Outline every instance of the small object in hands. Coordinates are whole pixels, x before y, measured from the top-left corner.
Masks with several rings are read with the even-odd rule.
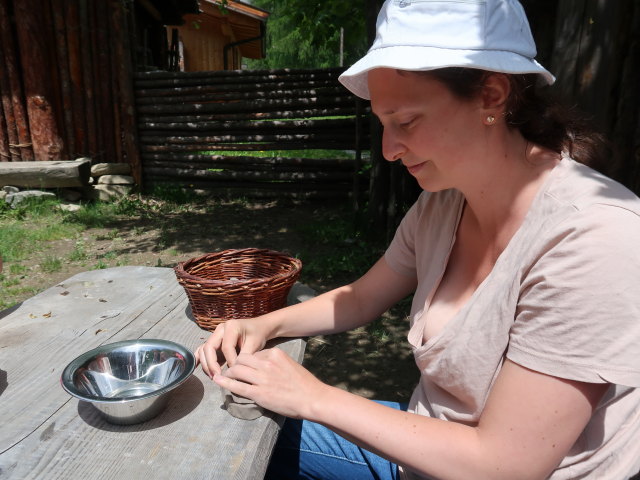
[[[118,342],[98,347],[81,355],[68,364],[61,376],[62,387],[71,395],[94,406],[109,423],[126,425],[144,422],[158,415],[167,405],[170,392],[188,379],[195,369],[195,359],[191,351],[176,343],[164,340],[148,339],[139,339]]]
[[[264,414],[264,409],[253,401],[245,397],[233,393],[226,389],[222,388],[221,390],[223,405],[227,412],[234,417],[245,420],[253,420],[258,418]],[[226,371],[226,365],[222,372]]]

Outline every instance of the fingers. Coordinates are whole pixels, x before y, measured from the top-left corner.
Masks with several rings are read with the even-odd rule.
[[[206,342],[197,348],[196,353],[196,358],[201,365],[204,372],[211,378],[217,373],[221,373],[221,364],[218,353],[219,353],[221,343],[224,336],[224,325],[221,324],[217,326],[213,334],[208,338]]]

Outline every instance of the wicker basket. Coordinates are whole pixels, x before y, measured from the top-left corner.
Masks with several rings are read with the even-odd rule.
[[[249,248],[245,249],[226,250],[197,257],[178,264],[174,269],[179,283],[183,286],[188,296],[193,314],[197,323],[201,328],[211,331],[219,324],[228,319],[241,318],[250,318],[261,315],[285,306],[289,291],[299,276],[302,265],[301,261],[278,252],[264,249]]]

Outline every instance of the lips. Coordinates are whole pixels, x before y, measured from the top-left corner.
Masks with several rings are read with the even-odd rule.
[[[427,162],[425,162],[427,161],[412,165],[405,165],[410,174],[414,175],[422,169],[423,167]]]

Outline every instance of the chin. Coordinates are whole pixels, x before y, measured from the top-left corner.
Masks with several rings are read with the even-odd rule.
[[[438,183],[432,180],[424,179],[418,179],[418,184],[422,190],[433,193],[445,190],[451,188]]]

